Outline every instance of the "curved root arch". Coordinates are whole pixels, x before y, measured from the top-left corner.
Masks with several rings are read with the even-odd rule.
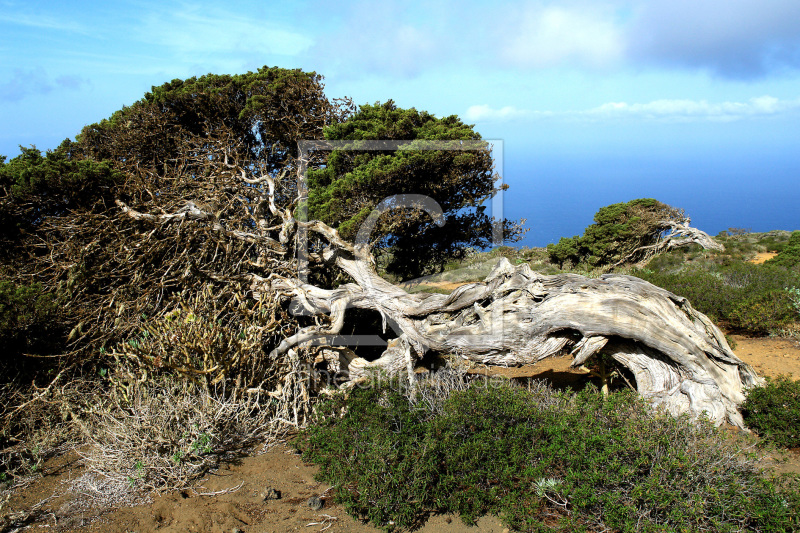
[[[744,426],[737,407],[744,399],[744,390],[760,381],[754,371],[734,354],[721,332],[705,315],[693,309],[687,300],[634,277],[609,274],[594,279],[572,274],[545,276],[532,271],[526,264],[515,268],[504,259],[484,281],[465,285],[448,294],[410,294],[380,278],[360,250],[350,247],[328,251],[327,257],[350,274],[356,282],[328,292],[283,279],[276,282],[283,290],[289,289],[307,311],[332,315],[330,327],[305,329],[276,349],[273,355],[297,343],[340,332],[347,307],[367,308],[379,312],[401,333],[379,359],[370,363],[358,358],[349,361],[350,379],[356,379],[377,368],[392,374],[412,371],[414,360],[429,350],[455,353],[474,363],[507,366],[531,364],[569,349],[574,357],[573,366],[579,366],[601,351],[610,355],[635,375],[639,393],[676,415],[687,412],[696,417],[704,412],[716,423],[728,422],[740,427]]]
[[[249,281],[254,297],[272,300],[291,297],[294,310],[306,315],[327,315],[283,339],[270,353],[271,362],[285,359],[292,347],[312,342],[332,347],[342,343],[335,338],[342,330],[349,307],[375,310],[398,334],[378,360],[369,362],[338,350],[341,369],[348,369],[351,382],[378,368],[391,374],[412,373],[415,361],[429,350],[454,353],[476,363],[507,366],[530,364],[570,349],[577,367],[602,350],[635,374],[639,393],[674,413],[706,414],[717,423],[728,422],[741,427],[743,423],[737,407],[744,399],[744,390],[760,381],[753,370],[734,355],[720,330],[682,298],[634,277],[610,274],[594,279],[572,274],[545,276],[532,271],[526,264],[515,268],[504,259],[484,281],[461,286],[449,295],[408,293],[378,276],[367,245],[354,245],[342,239],[336,230],[318,221],[305,222],[294,219],[293,203],[282,208],[276,204],[276,177],[265,175],[251,180],[241,168],[241,177],[226,160],[227,179],[255,195],[252,222],[237,229],[217,220],[217,216],[191,201],[175,213],[141,212],[117,202],[123,213],[146,224],[183,226],[190,223],[208,228],[221,241],[244,241],[257,250],[257,257],[249,259],[250,273],[219,275],[209,271],[204,274],[218,281]],[[305,260],[344,270],[354,281],[334,289],[322,289],[288,273],[304,271],[299,234],[311,231],[328,245],[315,247]],[[705,239],[705,234],[676,225],[673,238],[661,242],[667,246],[680,244],[683,239]]]

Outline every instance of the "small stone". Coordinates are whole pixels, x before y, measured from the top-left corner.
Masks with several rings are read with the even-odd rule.
[[[307,500],[307,504],[313,511],[318,511],[324,507],[324,503],[318,496],[313,496]]]
[[[271,487],[267,488],[265,492],[260,495],[264,501],[271,500],[277,500],[281,498],[281,492]]]
[[[236,527],[234,527],[231,531],[231,533],[245,533],[240,528]]]

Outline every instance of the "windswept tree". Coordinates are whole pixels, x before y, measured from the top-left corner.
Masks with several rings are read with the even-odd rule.
[[[575,265],[583,264],[593,268],[614,266],[646,260],[657,254],[672,248],[693,243],[699,244],[705,248],[718,249],[723,248],[705,233],[689,226],[690,220],[681,209],[670,206],[654,199],[645,198],[614,204],[600,208],[594,217],[594,223],[585,229],[584,235],[560,239],[557,244],[550,244],[547,248],[552,261],[562,267],[566,262]]]
[[[573,275],[545,276],[503,261],[485,281],[462,286],[451,294],[409,294],[377,274],[370,245],[355,245],[331,224],[301,216],[306,199],[300,183],[306,170],[322,169],[326,161],[300,151],[296,142],[347,121],[348,109],[325,100],[318,75],[275,69],[263,69],[241,76],[212,76],[167,84],[101,124],[89,126],[69,148],[69,159],[108,163],[122,176],[92,204],[64,210],[38,219],[35,238],[24,243],[32,264],[29,279],[58,294],[71,319],[67,350],[114,361],[114,379],[121,383],[168,371],[226,396],[263,398],[279,419],[298,425],[309,412],[309,398],[317,384],[308,370],[316,365],[338,374],[339,381],[353,384],[375,372],[407,376],[413,383],[414,368],[428,351],[487,365],[529,364],[560,353],[572,353],[576,366],[599,356],[611,357],[633,372],[640,393],[675,413],[707,413],[714,421],[743,424],[736,407],[744,400],[744,389],[759,381],[752,369],[735,356],[719,330],[685,300],[635,278],[608,275],[595,280]],[[365,158],[344,152],[330,166],[351,175],[366,201],[371,203],[367,168],[380,178],[382,168],[394,182],[421,169],[428,179],[439,179],[459,197],[452,166],[472,171],[476,189],[465,188],[454,207],[475,207],[495,189],[486,152],[455,154],[367,154]],[[363,128],[389,128],[396,118],[399,136],[406,130],[451,136],[472,131],[454,118],[438,120],[386,106],[365,109]],[[377,318],[389,340],[378,359],[342,346],[345,323],[353,320],[354,307]],[[316,269],[339,272],[345,283],[328,286],[315,284],[308,273]],[[335,184],[340,177],[316,174],[318,191]],[[365,214],[337,204],[342,216],[333,225]],[[389,240],[397,229],[390,217],[386,229]],[[214,102],[218,99],[229,110],[218,114]],[[343,234],[355,228],[344,224]]]
[[[208,151],[224,149],[230,162],[249,168],[259,167],[270,173],[276,172],[293,163],[299,140],[320,138],[324,127],[345,118],[349,112],[349,101],[330,101],[325,95],[321,76],[314,73],[263,66],[259,71],[238,75],[210,75],[184,80],[177,79],[152,89],[143,99],[114,113],[110,118],[84,128],[77,140],[77,146],[86,156],[96,160],[113,160],[118,167],[156,181],[160,175],[191,170],[193,157],[200,158]],[[197,168],[203,169],[202,162],[197,162]]]

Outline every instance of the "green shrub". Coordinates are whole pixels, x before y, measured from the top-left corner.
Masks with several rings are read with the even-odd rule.
[[[61,331],[59,324],[60,308],[56,297],[48,292],[39,284],[19,285],[9,281],[0,281],[0,353],[0,367],[7,373],[20,370],[24,363],[22,353],[47,353],[58,347],[58,343],[62,340]]]
[[[742,404],[741,409],[746,425],[764,438],[780,446],[789,447],[800,447],[800,381],[794,381],[785,376],[781,376],[774,380],[767,378],[767,384],[763,387],[755,388],[749,391],[746,401]]]
[[[594,388],[574,395],[540,386],[529,390],[502,386],[454,392],[444,403],[440,414],[432,416],[398,391],[386,388],[351,391],[349,398],[337,396],[320,405],[318,421],[302,433],[296,443],[306,459],[320,464],[320,479],[336,486],[336,498],[353,514],[387,528],[414,528],[431,512],[459,513],[467,524],[484,514],[497,514],[512,528],[525,531],[561,530],[666,531],[739,531],[743,530],[788,531],[799,526],[800,504],[796,480],[783,483],[767,478],[757,469],[756,461],[704,421],[695,423],[654,411],[633,392],[613,393],[607,400]]]
[[[798,315],[789,293],[785,290],[770,290],[765,292],[746,298],[735,306],[729,316],[730,322],[737,327],[748,331],[752,333],[764,335],[777,330],[793,322]]]
[[[786,267],[789,268],[796,267],[800,262],[800,231],[793,231],[788,242],[778,254],[777,256],[767,261],[768,264]]]
[[[732,261],[725,264],[708,264],[678,269],[672,260],[658,258],[649,264],[647,269],[635,271],[633,274],[689,300],[694,307],[716,321],[722,322],[729,327],[743,330],[756,334],[764,334],[779,330],[797,318],[794,301],[788,289],[800,285],[800,273],[778,266],[766,264],[758,265],[740,261]]]

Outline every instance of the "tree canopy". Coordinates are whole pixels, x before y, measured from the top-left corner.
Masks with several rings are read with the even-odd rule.
[[[133,193],[167,184],[173,188],[177,177],[189,177],[201,185],[206,177],[201,174],[207,169],[205,158],[209,154],[222,154],[227,162],[252,171],[275,173],[296,164],[298,140],[321,138],[323,126],[345,119],[352,107],[348,99],[329,100],[325,95],[321,76],[316,73],[262,66],[258,71],[239,75],[209,75],[182,80],[177,79],[154,88],[140,100],[114,113],[110,118],[84,128],[76,140],[76,148],[86,157],[97,161],[110,160],[133,179],[145,180],[133,186]]]
[[[392,251],[385,270],[404,278],[414,277],[440,270],[446,261],[460,257],[467,247],[483,248],[492,245],[492,219],[485,213],[483,204],[497,194],[499,176],[495,173],[489,143],[481,143],[480,149],[462,150],[413,149],[413,142],[409,148],[397,151],[362,151],[334,150],[323,168],[309,172],[309,216],[336,227],[342,236],[352,240],[373,209],[385,198],[404,193],[424,195],[436,201],[444,212],[444,224],[437,223],[423,210],[397,209],[382,215],[372,237],[377,246]],[[480,135],[454,115],[439,119],[424,111],[400,108],[391,101],[363,106],[347,120],[325,128],[325,140],[480,141]],[[521,233],[519,226],[507,221],[497,221],[504,224],[505,239],[516,241]]]
[[[123,177],[109,162],[75,158],[71,151],[73,144],[67,140],[55,150],[44,153],[34,147],[27,148],[21,147],[21,154],[6,163],[4,158],[0,159],[0,190],[4,191],[0,199],[0,218],[2,222],[2,235],[7,239],[19,236],[19,231],[30,231],[48,217],[62,216],[75,209],[91,209],[96,202],[103,202],[106,207],[113,204],[112,189]],[[8,245],[14,244],[7,240]]]
[[[551,244],[547,247],[551,260],[561,266],[568,262],[574,265],[585,264],[591,267],[609,266],[627,259],[639,249],[656,244],[673,223],[681,224],[689,222],[683,211],[651,198],[643,198],[615,204],[600,208],[594,217],[594,223],[586,228],[583,236],[562,237],[557,244]]]

